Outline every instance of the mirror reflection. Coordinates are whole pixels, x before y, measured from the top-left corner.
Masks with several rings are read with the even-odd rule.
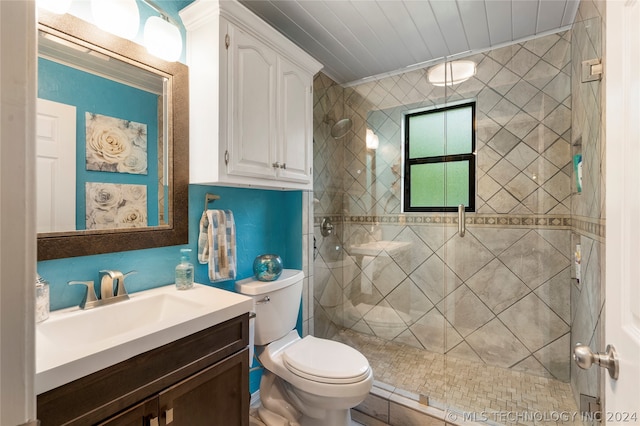
[[[165,201],[168,188],[166,126],[168,119],[166,106],[171,100],[167,88],[168,79],[164,75],[150,71],[101,52],[96,48],[40,30],[38,41],[37,164],[37,224],[39,233],[168,226],[168,205]]]
[[[40,116],[36,127],[39,141],[37,212],[38,218],[38,261],[186,244],[188,239],[189,122],[188,68],[180,62],[169,62],[149,54],[145,47],[101,30],[93,24],[69,14],[59,15],[39,10],[39,56],[38,60]],[[53,114],[44,110],[53,104]]]

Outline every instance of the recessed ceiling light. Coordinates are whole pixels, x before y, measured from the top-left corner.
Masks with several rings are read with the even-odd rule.
[[[457,61],[451,61],[439,64],[429,69],[428,74],[428,79],[430,83],[436,86],[450,86],[464,82],[476,74],[476,62],[465,60],[459,60]]]

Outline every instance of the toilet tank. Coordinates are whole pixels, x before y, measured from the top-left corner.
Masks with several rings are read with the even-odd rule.
[[[295,328],[300,306],[304,275],[302,270],[285,269],[277,280],[267,282],[259,281],[253,277],[237,281],[235,285],[236,292],[246,295],[254,299],[256,316],[255,325],[255,345],[266,345],[284,336]]]

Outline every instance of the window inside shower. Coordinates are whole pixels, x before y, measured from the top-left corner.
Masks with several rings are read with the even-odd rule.
[[[463,104],[407,113],[404,117],[403,174],[403,211],[408,212],[450,212],[457,211],[459,205],[464,205],[467,211],[474,211],[475,200],[475,101]]]

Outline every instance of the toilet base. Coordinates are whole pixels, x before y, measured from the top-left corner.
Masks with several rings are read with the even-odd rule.
[[[351,415],[349,410],[326,411],[324,418],[314,418],[303,415],[298,421],[290,421],[262,406],[257,410],[261,420],[268,426],[325,426],[329,425],[336,426],[347,426],[351,424]]]
[[[335,411],[326,411],[325,416],[320,419],[312,418],[304,415],[300,421],[300,426],[310,426],[343,425],[347,426],[351,424],[351,419],[350,410],[339,410]]]
[[[300,391],[296,392],[290,384],[268,370],[264,370],[260,386],[261,406],[258,411],[261,420],[268,426],[349,426],[351,422],[350,408],[333,410],[319,407],[314,407],[304,403],[300,397],[305,398],[305,393]]]

